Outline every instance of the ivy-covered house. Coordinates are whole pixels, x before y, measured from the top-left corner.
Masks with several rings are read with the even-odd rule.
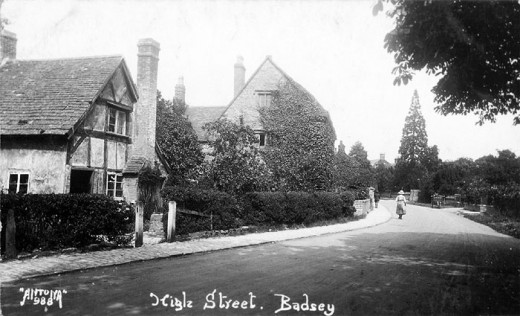
[[[269,131],[263,126],[259,109],[270,105],[272,101],[274,92],[278,90],[283,84],[289,84],[302,91],[312,97],[309,92],[294,80],[277,65],[274,62],[271,56],[267,56],[261,64],[246,82],[245,77],[246,70],[243,62],[243,58],[239,56],[234,66],[234,96],[230,103],[226,106],[208,106],[188,107],[186,113],[199,139],[203,146],[208,143],[207,135],[203,129],[204,124],[220,119],[225,118],[237,123],[246,125],[252,128],[257,136],[260,148],[269,146]],[[322,122],[328,124],[333,128],[329,114],[316,100],[315,104],[318,109],[316,114]]]
[[[147,161],[152,163],[160,161],[155,144],[155,112],[155,98],[159,44],[153,40],[147,39],[139,41],[138,78],[136,86],[122,56],[109,56],[35,60],[16,60],[16,35],[5,31],[1,34],[0,77],[0,187],[3,192],[30,193],[91,193],[106,194],[117,199],[135,200],[137,196],[137,174]]]

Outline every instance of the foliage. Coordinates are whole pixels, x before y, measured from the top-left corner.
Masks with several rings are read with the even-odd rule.
[[[50,250],[73,247],[79,248],[106,240],[122,245],[126,245],[132,237],[134,218],[134,211],[125,203],[116,201],[105,195],[81,194],[28,194],[24,195],[6,194],[1,194],[2,226],[6,225],[7,210],[13,209],[15,214],[16,232],[16,247],[18,251],[31,251],[35,249]]]
[[[169,177],[167,181],[171,184],[179,184],[184,182],[192,177],[191,172],[202,163],[204,157],[200,148],[196,134],[187,118],[183,116],[186,106],[183,102],[176,100],[173,102],[164,99],[159,90],[157,93],[157,112],[156,141],[164,156],[171,170]]]
[[[311,95],[301,87],[292,81],[280,83],[277,90],[273,92],[271,106],[259,108],[261,123],[268,132],[268,146],[263,152],[263,156],[268,167],[273,173],[274,178],[280,189],[300,191],[327,190],[332,187],[332,170],[334,155],[334,149],[335,133],[327,113]]]
[[[386,166],[383,164],[377,164],[374,171],[375,177],[375,181],[379,192],[383,192],[398,191],[393,187],[394,177],[394,168],[390,166]]]
[[[497,185],[506,184],[512,182],[520,183],[520,157],[516,157],[514,153],[509,150],[498,151],[498,156],[496,157],[492,155],[485,156],[478,159],[475,162],[477,170],[479,176],[491,185]]]
[[[455,161],[443,162],[433,177],[433,192],[443,195],[447,195],[460,194],[465,186],[468,180],[475,171],[476,165],[473,160],[465,158],[461,158]]]
[[[368,159],[368,155],[361,142],[357,141],[351,148],[349,155],[353,160],[355,162],[354,165],[352,177],[352,181],[351,185],[355,186],[359,188],[366,188],[374,184],[375,179],[374,176],[373,169],[369,160]]]
[[[143,202],[144,206],[144,219],[150,219],[152,213],[158,212],[162,207],[162,201],[159,193],[162,186],[164,180],[157,165],[153,167],[149,164],[146,164],[139,172],[138,177],[139,201]]]
[[[209,134],[212,140],[212,151],[211,155],[212,159],[205,162],[202,169],[202,175],[201,182],[207,184],[211,187],[228,193],[237,196],[247,192],[266,190],[270,188],[271,182],[271,175],[266,165],[261,158],[257,145],[258,141],[252,129],[247,126],[236,124],[226,119],[222,119],[214,122],[208,123],[203,127]]]
[[[278,225],[282,224],[291,225],[308,225],[317,221],[335,219],[341,217],[352,216],[355,211],[353,207],[353,194],[347,192],[340,194],[320,191],[315,193],[301,192],[252,192],[245,195],[244,204],[243,218],[246,224],[251,225]]]
[[[8,24],[10,22],[7,19],[2,17],[1,13],[2,11],[1,12],[2,5],[4,1],[5,0],[0,0],[0,32],[4,29],[4,25]]]
[[[394,84],[406,83],[411,80],[415,71],[426,69],[427,73],[441,76],[433,90],[436,96],[435,101],[439,104],[435,109],[444,115],[476,113],[480,117],[479,123],[486,121],[495,121],[497,115],[510,113],[515,115],[514,124],[520,124],[520,86],[518,82],[520,75],[519,61],[520,50],[520,4],[517,0],[501,1],[497,0],[485,1],[432,0],[423,1],[389,0],[393,5],[388,14],[395,22],[395,28],[385,36],[385,46],[388,52],[394,54],[396,66],[393,71],[396,76]],[[374,9],[375,14],[383,9],[383,0],[379,0]]]
[[[340,189],[344,189],[348,188],[353,185],[354,181],[355,170],[359,167],[358,163],[351,157],[345,153],[345,147],[341,141],[338,147],[338,152],[335,154],[333,168],[333,183],[335,188]]]
[[[176,233],[180,235],[200,231],[210,230],[212,221],[214,230],[227,229],[239,226],[239,221],[237,220],[239,207],[236,199],[230,195],[226,193],[214,190],[201,189],[194,186],[167,186],[160,192],[165,202],[176,201],[178,209],[185,209],[198,212],[212,216],[212,218],[186,214],[178,212],[177,214]],[[162,217],[167,220],[167,215]],[[167,208],[163,211],[167,214]],[[167,224],[165,220],[164,225]]]
[[[431,174],[437,169],[440,163],[437,146],[428,147],[428,138],[425,125],[425,121],[422,115],[420,105],[418,93],[415,90],[408,114],[405,120],[405,124],[403,128],[401,143],[399,150],[399,156],[396,161],[394,186],[400,189],[408,190],[421,187],[428,181]]]

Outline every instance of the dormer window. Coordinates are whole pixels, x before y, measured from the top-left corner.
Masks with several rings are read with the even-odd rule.
[[[261,148],[265,147],[267,143],[267,140],[266,133],[262,131],[256,131],[255,134],[258,140],[258,146]]]
[[[259,106],[262,107],[269,107],[271,104],[272,99],[272,95],[271,91],[258,91],[256,92],[257,96],[257,101]]]
[[[108,131],[109,132],[118,134],[122,135],[126,135],[126,119],[127,115],[125,112],[111,108],[109,110]]]

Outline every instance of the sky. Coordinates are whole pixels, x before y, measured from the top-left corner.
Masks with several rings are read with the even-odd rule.
[[[271,55],[275,63],[310,92],[330,113],[338,139],[343,141],[348,150],[357,140],[362,143],[370,159],[377,159],[383,153],[391,163],[397,157],[406,115],[409,109],[414,89],[418,91],[430,147],[437,144],[440,158],[446,161],[465,157],[475,159],[507,148],[520,157],[520,126],[514,126],[512,115],[499,117],[496,123],[487,123],[483,126],[476,125],[477,116],[443,116],[435,112],[434,94],[430,93],[438,78],[419,72],[408,85],[394,86],[391,71],[395,65],[392,56],[384,49],[384,37],[392,28],[392,21],[383,14],[374,17],[371,12],[376,0],[341,1],[319,0],[283,1],[249,0],[221,1],[113,0],[93,1],[83,0],[5,0],[0,14],[10,22],[5,28],[17,34],[17,59],[41,59],[106,55],[123,55],[134,79],[136,79],[137,43],[139,39],[151,37],[161,43],[158,88],[166,98],[172,98],[178,77],[183,75],[186,88],[186,102],[192,106],[220,106],[229,104],[233,96],[233,66],[238,55],[243,56],[247,81],[267,55]]]

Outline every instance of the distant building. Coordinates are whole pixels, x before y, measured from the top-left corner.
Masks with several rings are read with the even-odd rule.
[[[277,90],[281,82],[289,82],[295,85],[299,89],[306,91],[305,89],[290,77],[279,67],[274,63],[271,56],[268,55],[246,83],[245,78],[245,68],[242,57],[238,57],[237,61],[234,65],[234,96],[230,103],[226,106],[211,106],[187,107],[186,114],[198,136],[199,142],[203,143],[203,148],[207,148],[208,139],[202,127],[204,124],[215,121],[222,118],[228,119],[236,123],[247,125],[253,129],[258,138],[260,147],[269,146],[269,131],[265,130],[260,121],[259,107],[270,106],[273,92]],[[324,120],[321,121],[332,125],[329,114],[320,104],[317,105],[321,111],[317,114]]]
[[[371,166],[375,168],[379,165],[383,165],[386,168],[393,166],[393,164],[389,163],[385,158],[385,154],[383,153],[381,153],[379,159],[371,160],[370,159]]]
[[[0,188],[4,191],[23,193],[95,193],[106,194],[117,199],[135,200],[137,196],[137,174],[146,162],[160,165],[165,174],[166,168],[159,158],[160,154],[155,144],[155,116],[159,43],[151,39],[140,40],[138,44],[138,62],[137,85],[133,81],[124,58],[120,56],[108,56],[37,60],[16,60],[16,35],[4,30],[0,37],[1,44],[0,67]]]

